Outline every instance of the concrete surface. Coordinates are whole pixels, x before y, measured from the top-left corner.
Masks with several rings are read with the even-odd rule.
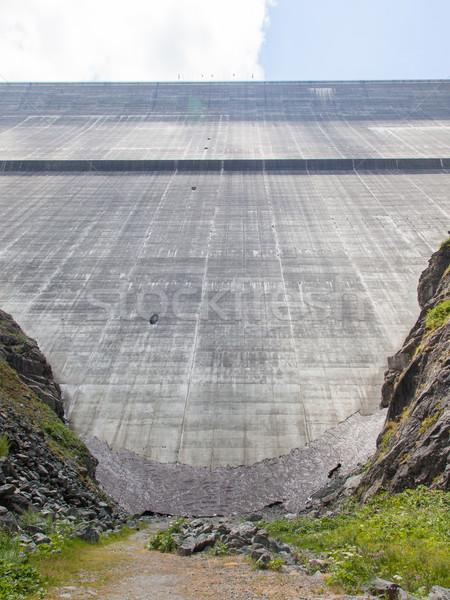
[[[0,160],[27,159],[199,159],[190,169],[133,171],[57,171],[49,161],[49,170],[0,173],[0,304],[39,342],[64,390],[70,422],[76,431],[157,462],[175,462],[210,468],[250,464],[281,455],[316,438],[357,411],[367,415],[377,410],[386,356],[395,354],[418,313],[415,291],[419,274],[449,229],[449,179],[443,158],[448,158],[449,82],[352,83],[308,84],[27,84],[0,86]],[[206,169],[204,161],[214,158],[349,158],[358,160],[365,157],[439,159],[439,172],[417,169],[329,171],[321,170],[265,169],[259,161],[245,169]]]
[[[190,83],[35,84],[0,84],[0,159],[179,159],[272,158],[365,158],[448,157],[450,125],[449,80],[432,81],[370,82]]]

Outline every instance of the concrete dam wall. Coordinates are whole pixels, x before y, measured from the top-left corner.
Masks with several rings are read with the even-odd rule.
[[[67,415],[74,430],[114,451],[123,450],[155,463],[178,463],[206,469],[252,464],[283,455],[318,438],[356,412],[367,415],[377,412],[386,357],[396,352],[417,315],[416,285],[429,257],[450,230],[449,175],[450,83],[436,82],[347,82],[171,84],[0,84],[0,303],[41,346],[64,390]]]

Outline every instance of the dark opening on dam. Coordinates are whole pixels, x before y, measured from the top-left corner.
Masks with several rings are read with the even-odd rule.
[[[0,307],[13,314],[24,330],[38,341],[64,391],[67,419],[100,459],[99,478],[114,495],[135,510],[214,513],[297,496],[302,500],[301,481],[321,480],[339,462],[347,468],[371,451],[381,420],[377,412],[386,357],[396,352],[417,315],[416,286],[421,271],[450,228],[449,176],[450,84],[446,81],[344,82],[121,84],[0,84]]]

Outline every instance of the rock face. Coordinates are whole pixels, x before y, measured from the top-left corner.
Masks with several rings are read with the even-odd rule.
[[[17,372],[20,378],[29,388],[62,419],[64,412],[60,387],[54,380],[51,367],[35,341],[25,335],[19,326],[10,315],[0,309],[0,359],[5,359],[10,366]]]
[[[399,353],[390,360],[390,370],[386,372],[382,393],[382,406],[388,407],[388,411],[385,426],[378,439],[376,453],[362,481],[360,491],[363,499],[367,499],[381,487],[395,493],[421,484],[442,489],[449,489],[450,475],[449,450],[450,414],[450,332],[448,316],[450,293],[450,237],[431,258],[428,267],[421,275],[418,288],[418,297],[421,310],[420,315]],[[431,326],[429,316],[441,310],[441,318]]]
[[[99,532],[114,529],[127,519],[128,515],[100,490],[95,481],[95,467],[97,462],[84,445],[64,424],[60,390],[58,385],[53,381],[51,369],[35,342],[27,337],[9,315],[0,310],[0,433],[2,444],[0,448],[0,525],[13,533],[25,533],[24,526],[21,516],[28,511],[72,520],[80,525],[79,536],[90,540],[98,539]],[[39,536],[31,541],[36,544],[49,543],[42,538],[43,531],[27,531],[27,534]]]

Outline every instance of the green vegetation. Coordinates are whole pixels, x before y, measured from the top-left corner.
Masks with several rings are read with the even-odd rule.
[[[317,519],[304,517],[293,522],[283,519],[264,526],[272,534],[302,549],[318,552],[329,565],[329,584],[341,587],[351,593],[357,592],[374,577],[381,577],[396,582],[410,592],[424,596],[434,584],[450,588],[450,573],[448,569],[450,562],[450,493],[420,488],[392,496],[383,493],[371,500],[367,505],[349,504],[338,517]]]
[[[434,414],[427,417],[423,420],[419,431],[420,435],[422,435],[432,426],[436,423],[439,418],[441,414],[441,412],[437,410]]]
[[[4,531],[0,529],[0,600],[21,600],[35,594],[39,597],[42,596],[42,579],[36,570],[30,565],[26,556],[23,552],[19,542],[18,538],[13,538]]]
[[[20,541],[20,537],[12,535],[0,529],[0,600],[19,600],[30,597],[42,597],[45,578],[37,567],[41,561],[51,561],[52,555],[58,555],[73,542],[75,531],[75,525],[67,521],[55,521],[51,518],[44,518],[37,514],[31,512],[20,517],[24,526],[28,524],[39,525],[46,535],[51,537],[52,542],[40,544],[33,551],[30,546]]]
[[[408,405],[403,411],[399,419],[397,416],[397,420],[392,420],[387,422],[385,426],[385,431],[382,440],[382,445],[378,460],[382,460],[389,450],[393,440],[398,438],[398,431],[405,422],[410,414],[413,407]]]
[[[106,556],[111,560],[109,553],[103,549],[111,543],[121,539],[125,539],[134,531],[124,527],[121,533],[112,535],[102,535],[99,542],[93,544],[73,536],[68,529],[64,532],[60,530],[60,537],[56,539],[52,538],[54,543],[50,546],[42,545],[38,547],[38,552],[32,554],[29,559],[30,565],[39,574],[44,587],[55,586],[70,582],[77,578],[80,572],[84,573],[94,567],[98,567],[100,577],[106,577],[111,574],[104,573],[104,564]]]
[[[177,549],[180,544],[178,537],[182,530],[182,524],[184,523],[184,519],[179,519],[170,524],[169,529],[158,531],[150,540],[148,547],[149,550],[157,550],[168,553],[173,552]]]
[[[433,330],[442,325],[446,322],[450,315],[450,300],[445,300],[439,304],[434,308],[428,311],[426,321],[426,325],[429,330]]]
[[[9,439],[8,439],[7,435],[0,435],[0,458],[5,457],[7,457],[9,453],[10,443]]]
[[[0,360],[0,403],[10,407],[15,411],[16,419],[26,423],[36,428],[44,431],[48,445],[52,451],[64,460],[74,462],[84,471],[85,461],[89,454],[85,445],[59,418],[50,407],[45,404],[21,381],[17,374],[4,360]]]
[[[226,544],[223,543],[218,540],[213,547],[212,552],[215,556],[230,555],[231,551]]]
[[[440,248],[442,250],[450,250],[450,237],[449,237],[441,243]]]
[[[39,545],[33,550],[28,544],[21,542],[19,535],[14,535],[0,529],[0,600],[22,600],[28,598],[43,598],[45,589],[51,585],[59,585],[73,577],[81,570],[91,563],[93,549],[101,555],[101,548],[118,539],[124,538],[131,534],[131,530],[125,528],[121,534],[105,536],[101,536],[100,542],[94,545],[76,537],[77,524],[63,519],[57,520],[50,517],[43,518],[39,513],[29,512],[21,517],[21,525],[38,525],[51,540],[51,543],[44,543]],[[98,562],[103,563],[103,559]]]

